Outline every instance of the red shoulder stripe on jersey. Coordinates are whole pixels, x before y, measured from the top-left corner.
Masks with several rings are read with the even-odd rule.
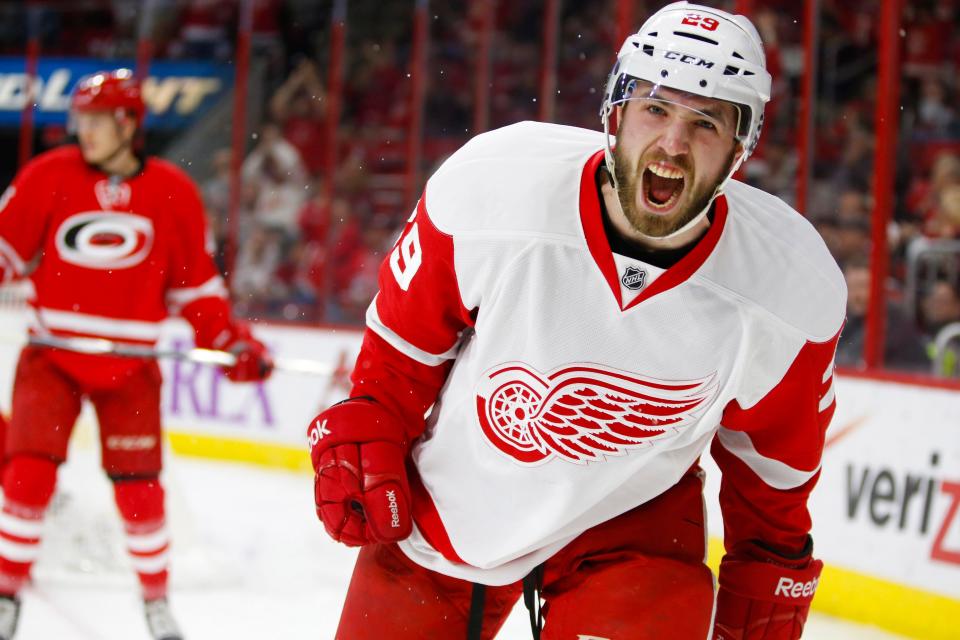
[[[754,405],[745,409],[734,400],[725,408],[722,423],[725,428],[747,433],[756,451],[765,457],[779,461],[796,469],[810,471],[815,470],[820,462],[826,430],[834,411],[832,364],[839,333],[830,340],[822,343],[806,342],[779,383]]]
[[[758,540],[783,553],[799,553],[806,543],[811,524],[807,500],[820,475],[819,467],[823,449],[825,432],[835,409],[833,394],[833,361],[838,334],[825,343],[806,342],[781,381],[753,406],[745,409],[733,400],[725,409],[722,421],[724,429],[741,432],[757,455],[742,457],[725,445],[719,435],[714,438],[710,452],[722,471],[720,499],[725,531],[725,545],[728,551],[749,540]],[[769,483],[787,478],[793,480],[777,488]],[[766,479],[757,474],[757,470],[770,476]]]
[[[356,364],[351,374],[352,387],[350,397],[371,396],[401,418],[411,440],[419,436],[425,428],[424,415],[437,398],[440,389],[443,385],[452,365],[452,360],[437,366],[429,366],[412,359],[399,351],[370,329],[365,332]]]
[[[440,355],[448,352],[456,343],[462,330],[475,324],[474,312],[466,308],[462,300],[454,260],[454,238],[435,226],[429,216],[425,192],[417,206],[416,216],[408,222],[393,248],[381,266],[379,274],[379,292],[374,302],[380,321],[395,334],[413,347],[428,354]]]
[[[629,304],[623,307],[616,265],[604,230],[600,205],[601,194],[597,190],[595,176],[603,157],[603,151],[597,151],[586,163],[581,176],[580,203],[581,221],[589,251],[608,284],[620,307],[626,310],[653,296],[668,290],[684,282],[696,272],[715,248],[724,229],[728,211],[727,200],[721,195],[715,201],[714,220],[704,237],[700,239],[691,251],[678,262],[667,270]]]
[[[796,555],[804,548],[812,524],[807,505],[808,499],[820,476],[819,470],[804,485],[788,490],[780,490],[770,487],[741,460],[724,448],[718,438],[714,438],[711,448],[711,455],[722,470],[722,478],[719,500],[723,516],[725,549],[728,553],[748,542],[758,540],[785,555]]]

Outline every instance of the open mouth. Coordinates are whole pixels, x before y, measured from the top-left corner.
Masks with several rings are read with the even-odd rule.
[[[668,213],[675,206],[684,190],[685,184],[684,172],[677,168],[658,161],[647,165],[642,175],[641,190],[645,205],[654,213]]]

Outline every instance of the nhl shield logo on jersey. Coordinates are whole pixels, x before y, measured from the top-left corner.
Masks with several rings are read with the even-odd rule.
[[[574,363],[543,375],[527,364],[514,362],[494,367],[484,374],[476,395],[476,404],[480,427],[488,442],[503,454],[524,465],[540,464],[556,458],[580,464],[605,461],[607,457],[625,455],[631,450],[652,446],[654,440],[679,433],[694,424],[715,399],[717,388],[715,373],[695,380],[673,381],[659,380],[594,364]]]
[[[89,268],[106,270],[132,267],[145,259],[153,246],[154,230],[151,219],[132,214],[98,211],[75,214],[64,220],[56,231],[55,242],[61,258],[66,262]]]
[[[131,188],[129,184],[112,179],[105,179],[97,182],[94,186],[94,191],[99,204],[104,210],[123,209],[129,206],[131,195]]]
[[[631,290],[640,290],[644,285],[646,277],[646,271],[642,269],[632,266],[628,266],[625,271],[621,279],[623,286]]]

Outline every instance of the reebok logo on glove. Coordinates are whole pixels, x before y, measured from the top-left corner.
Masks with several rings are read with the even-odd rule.
[[[400,528],[399,508],[397,502],[395,490],[386,490],[386,496],[388,500],[388,507],[391,514],[391,519],[390,526],[393,528]]]
[[[330,435],[330,430],[326,428],[327,422],[326,418],[322,422],[318,418],[314,423],[308,434],[308,442],[309,446],[313,447],[326,435]]]
[[[775,590],[774,595],[793,598],[808,597],[813,596],[818,584],[818,578],[816,577],[809,581],[805,582],[796,581],[786,576],[781,576]]]
[[[758,544],[741,544],[739,557],[729,552],[721,562],[717,596],[713,640],[799,640],[818,584],[823,562],[811,558],[812,541],[808,538],[801,557],[785,558]],[[784,565],[791,561],[795,566]]]

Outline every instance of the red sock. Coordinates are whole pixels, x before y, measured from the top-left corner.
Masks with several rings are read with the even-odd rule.
[[[0,512],[0,594],[11,596],[16,595],[28,579],[31,567],[38,555],[45,512],[55,489],[57,464],[49,459],[17,454],[7,464],[3,473],[3,487],[4,493],[3,506]]]
[[[122,518],[132,565],[138,576],[143,590],[143,597],[148,600],[167,596],[169,537],[165,522],[164,503],[164,490],[158,478],[147,479],[115,480],[114,485],[116,503]]]

